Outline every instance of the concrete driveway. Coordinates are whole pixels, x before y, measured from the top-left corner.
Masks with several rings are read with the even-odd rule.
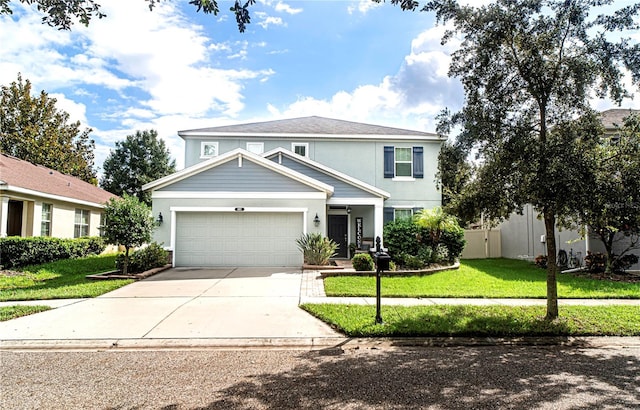
[[[340,337],[330,327],[298,308],[302,276],[300,269],[274,268],[174,268],[93,299],[85,299],[41,313],[0,323],[0,333],[3,344],[16,340],[60,341],[115,340],[113,344],[129,340],[238,339],[263,339],[304,338],[307,342],[311,339]]]

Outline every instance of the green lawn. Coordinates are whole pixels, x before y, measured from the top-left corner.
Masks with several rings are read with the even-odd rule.
[[[440,272],[431,275],[400,277],[383,277],[381,281],[381,292],[383,297],[464,297],[487,298],[546,298],[546,271],[538,268],[526,261],[506,259],[485,259],[483,260],[463,260],[460,265],[460,269]],[[563,298],[640,298],[640,283],[628,283],[594,280],[560,273],[557,277],[558,287],[558,297]],[[326,277],[324,283],[327,296],[375,296],[375,277],[346,276]]]
[[[490,337],[543,336],[640,336],[640,306],[560,306],[560,318],[550,322],[544,320],[545,310],[543,306],[525,307],[451,305],[407,306],[381,306],[381,314],[384,324],[375,324],[375,306],[328,304],[308,304],[301,307],[350,337],[372,337],[467,336]]]
[[[89,298],[98,296],[133,282],[133,280],[89,280],[84,277],[89,274],[94,274],[114,270],[116,254],[111,254],[75,259],[63,260],[45,264],[26,267],[21,270],[25,275],[13,276],[0,276],[0,301],[61,299],[78,298]]]
[[[52,309],[48,306],[37,305],[35,306],[24,306],[14,305],[12,306],[0,307],[0,321],[5,321],[16,318],[40,312]]]

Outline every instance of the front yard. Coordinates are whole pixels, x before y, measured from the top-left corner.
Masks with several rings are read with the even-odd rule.
[[[546,271],[541,269],[526,261],[505,259],[485,259],[483,260],[462,260],[459,269],[441,272],[424,276],[383,277],[381,281],[381,292],[383,297],[445,297],[490,298],[546,298]],[[598,280],[566,274],[559,274],[557,278],[558,284],[558,297],[563,298],[640,298],[640,283],[632,283]],[[327,296],[375,296],[375,277],[337,276],[325,278],[324,283]]]
[[[110,254],[74,259],[62,260],[45,264],[26,267],[16,272],[3,272],[0,276],[0,301],[38,300],[80,298],[92,298],[106,293],[133,282],[133,280],[108,280],[98,281],[86,279],[85,276],[114,270],[116,254]]]

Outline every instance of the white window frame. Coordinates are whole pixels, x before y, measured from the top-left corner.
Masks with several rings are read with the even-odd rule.
[[[74,238],[78,238],[82,237],[89,236],[90,232],[90,224],[91,212],[86,209],[76,208],[74,216]],[[83,216],[86,215],[86,223],[83,223]]]
[[[309,158],[309,143],[298,143],[294,142],[292,143],[291,144],[291,151],[294,153],[296,153],[296,147],[304,147],[305,151],[305,155],[302,156]]]
[[[398,211],[402,211],[404,212],[409,211],[410,213],[409,219],[410,218],[412,218],[414,214],[413,208],[394,208],[394,220],[398,220],[399,219],[397,215]]]
[[[52,223],[53,205],[50,203],[42,203],[41,216],[41,230],[40,235],[43,236],[50,237],[52,232]],[[47,232],[43,231],[46,223],[47,228]],[[48,208],[47,216],[45,213],[45,208]],[[45,217],[48,216],[48,219]]]
[[[216,141],[202,141],[201,144],[200,158],[203,159],[211,158],[215,157],[219,155],[219,143]],[[210,146],[215,147],[215,154],[211,155],[206,155],[206,147],[207,147]]]
[[[262,142],[247,142],[246,145],[246,150],[255,154],[260,155],[264,153],[264,143]],[[256,147],[260,147],[256,150],[254,150],[250,148],[251,146]]]
[[[413,180],[413,151],[411,147],[394,147],[394,175],[396,179],[406,179]],[[397,163],[406,164],[410,164],[410,175],[397,175]],[[409,155],[410,161],[399,161],[397,158],[397,151],[400,149],[405,150],[409,150]]]

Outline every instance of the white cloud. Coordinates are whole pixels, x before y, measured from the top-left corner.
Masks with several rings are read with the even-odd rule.
[[[268,29],[270,25],[271,26],[286,26],[286,24],[281,17],[270,16],[264,12],[255,11],[253,15],[261,20],[256,24],[260,26],[264,29]]]
[[[371,0],[358,0],[354,5],[352,1],[347,8],[348,13],[351,14],[358,12],[362,14],[366,14],[371,10],[382,6],[385,3],[377,3]]]
[[[282,2],[278,2],[275,7],[275,10],[279,12],[284,12],[293,15],[297,14],[303,11],[303,9],[301,8],[294,8],[289,5]]]

